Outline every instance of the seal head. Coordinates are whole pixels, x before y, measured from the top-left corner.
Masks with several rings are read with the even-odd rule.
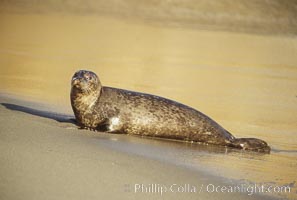
[[[92,125],[92,120],[88,120],[92,114],[93,108],[99,98],[101,91],[102,86],[98,77],[96,74],[90,71],[82,70],[78,70],[73,76],[71,80],[71,102],[74,113],[77,121],[79,125],[83,127],[87,127]],[[89,115],[89,118],[85,117]]]
[[[78,92],[82,93],[87,94],[93,91],[100,90],[101,88],[102,87],[100,82],[99,79],[96,74],[90,71],[82,70],[78,70],[73,76],[71,82],[72,90],[76,90]]]

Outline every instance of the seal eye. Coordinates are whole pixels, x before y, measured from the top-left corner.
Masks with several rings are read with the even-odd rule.
[[[92,76],[87,76],[86,79],[88,80],[92,80]]]

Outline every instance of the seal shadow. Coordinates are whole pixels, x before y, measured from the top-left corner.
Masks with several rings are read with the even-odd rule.
[[[14,104],[6,103],[1,103],[4,107],[10,110],[17,111],[37,116],[54,120],[58,122],[65,123],[70,123],[76,125],[76,121],[75,118],[69,115],[61,114],[52,112],[44,111],[27,107]]]

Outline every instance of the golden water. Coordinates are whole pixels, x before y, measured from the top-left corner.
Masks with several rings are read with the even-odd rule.
[[[217,31],[209,31],[196,29],[154,25],[131,19],[124,19],[95,15],[51,14],[7,14],[1,13],[0,18],[0,91],[13,93],[63,107],[62,112],[71,113],[69,98],[70,78],[77,69],[89,69],[98,74],[103,85],[150,93],[173,99],[193,107],[210,116],[237,137],[256,137],[267,141],[272,147],[272,154],[259,156],[252,154],[215,154],[210,156],[189,158],[194,164],[206,166],[219,175],[235,179],[243,179],[253,182],[269,182],[279,185],[293,183],[297,181],[297,69],[297,37],[248,34]],[[296,198],[296,192],[292,191],[287,197]]]

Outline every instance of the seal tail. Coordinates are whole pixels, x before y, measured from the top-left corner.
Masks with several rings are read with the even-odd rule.
[[[249,150],[253,151],[266,153],[270,153],[271,148],[269,146],[265,141],[255,138],[234,138],[230,144],[228,146],[237,148],[245,150]]]

